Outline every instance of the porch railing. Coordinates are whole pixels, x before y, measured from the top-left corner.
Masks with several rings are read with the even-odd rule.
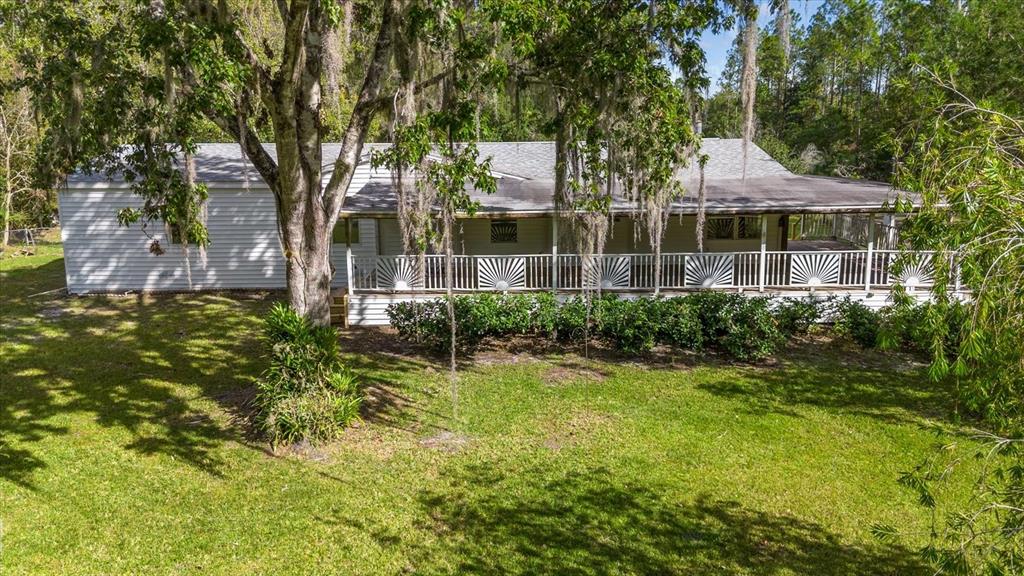
[[[876,220],[873,224],[874,215],[827,213],[822,214],[803,214],[792,218],[789,240],[841,240],[857,246],[867,246],[869,239],[873,241],[875,247],[888,250],[897,248],[899,237],[899,227]]]
[[[912,290],[931,286],[935,277],[934,252],[920,252],[907,255],[893,250],[843,250],[839,251],[771,251],[708,253],[670,253],[661,255],[661,280],[656,282],[655,257],[651,254],[609,254],[588,258],[577,255],[455,255],[452,263],[453,289],[460,292],[481,291],[577,290],[600,286],[602,290],[621,291],[685,290],[694,289],[809,289],[889,287],[898,283]],[[385,292],[439,292],[445,290],[445,258],[439,254],[420,257],[400,256],[362,256],[353,258],[353,290],[358,291]]]

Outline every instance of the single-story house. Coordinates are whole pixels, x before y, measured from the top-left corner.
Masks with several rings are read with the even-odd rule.
[[[741,140],[706,138],[702,150],[709,158],[705,168],[706,198],[705,253],[696,252],[697,174],[692,168],[682,176],[688,193],[674,205],[662,245],[662,277],[656,286],[652,254],[643,234],[636,234],[632,206],[618,199],[612,206],[613,225],[602,257],[588,264],[574,254],[564,225],[560,233],[553,200],[554,142],[480,142],[480,156],[489,158],[499,186],[493,195],[472,193],[481,206],[473,218],[460,219],[456,241],[455,288],[460,292],[487,290],[549,290],[568,294],[586,285],[624,293],[673,292],[704,288],[787,295],[837,291],[881,306],[889,286],[899,282],[915,288],[930,283],[930,254],[920,254],[920,264],[890,271],[898,217],[884,209],[895,197],[890,185],[876,182],[794,174],[755,145],[750,146],[745,173]],[[97,174],[74,174],[58,196],[68,289],[72,294],[237,289],[279,289],[285,286],[285,266],[277,230],[274,198],[255,170],[247,164],[237,144],[205,144],[195,156],[196,179],[207,184],[210,192],[206,208],[210,245],[201,256],[197,250],[176,250],[168,230],[150,225],[148,233],[166,247],[164,255],[149,253],[150,237],[137,225],[122,227],[116,220],[117,210],[140,204],[127,182]],[[334,282],[350,323],[385,324],[385,305],[399,299],[432,297],[445,289],[442,256],[429,255],[420,274],[418,260],[404,255],[396,211],[396,195],[388,170],[371,168],[370,154],[386,144],[367,144],[347,194],[334,235]],[[330,161],[337,156],[337,145],[325,144],[324,158]]]

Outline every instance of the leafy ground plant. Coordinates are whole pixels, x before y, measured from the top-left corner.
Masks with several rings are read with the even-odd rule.
[[[357,418],[362,399],[359,393],[356,378],[342,366],[336,330],[330,327],[316,326],[285,304],[277,303],[265,317],[264,332],[270,348],[270,367],[256,380],[257,392],[255,399],[257,424],[273,444],[286,444],[301,441],[320,443],[337,438],[349,423]]]

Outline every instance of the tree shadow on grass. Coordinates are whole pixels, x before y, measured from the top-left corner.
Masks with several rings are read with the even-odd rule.
[[[769,368],[745,367],[712,381],[700,384],[699,388],[716,395],[740,400],[748,412],[755,414],[773,413],[795,415],[794,408],[802,405],[818,407],[869,417],[892,423],[922,423],[926,420],[950,420],[956,396],[948,384],[934,382],[928,379],[919,363],[908,357],[889,352],[853,350],[831,342],[815,343],[799,343],[781,354],[778,364]]]
[[[450,476],[417,497],[426,520],[422,528],[435,535],[440,547],[413,552],[418,573],[515,574],[740,574],[920,574],[928,572],[913,551],[895,544],[848,542],[822,525],[799,518],[750,509],[736,502],[715,500],[706,496],[681,502],[663,496],[654,487],[623,479],[603,467],[557,474],[538,469],[507,475],[485,465],[472,465]],[[382,534],[392,544],[395,535]]]
[[[409,431],[421,425],[427,420],[444,420],[448,417],[428,409],[418,397],[422,383],[413,381],[407,376],[414,373],[443,375],[446,368],[440,360],[419,354],[398,338],[393,331],[376,327],[352,327],[338,331],[345,364],[357,374],[365,395],[360,417],[366,422]]]
[[[234,416],[247,410],[241,403],[264,362],[258,335],[259,313],[268,306],[264,295],[200,294],[28,298],[36,290],[31,279],[44,276],[49,268],[63,265],[59,260],[37,268],[23,268],[5,271],[2,299],[3,317],[0,399],[0,478],[32,489],[34,472],[49,465],[41,443],[50,438],[76,432],[69,419],[84,416],[101,427],[125,430],[132,436],[125,448],[141,453],[166,455],[214,475],[220,475],[219,447],[231,440],[246,445],[246,434]],[[201,398],[217,403],[223,412],[216,413],[195,404]]]

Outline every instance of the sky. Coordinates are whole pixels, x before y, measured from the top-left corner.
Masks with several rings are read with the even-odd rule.
[[[730,30],[725,30],[715,35],[709,30],[703,33],[700,40],[701,45],[705,52],[707,61],[706,67],[711,81],[711,94],[717,93],[718,89],[719,78],[724,69],[729,51],[737,33],[737,26]],[[791,0],[791,8],[798,13],[801,22],[807,23],[823,0]],[[768,2],[759,2],[758,27],[763,27],[769,23],[771,19]]]

